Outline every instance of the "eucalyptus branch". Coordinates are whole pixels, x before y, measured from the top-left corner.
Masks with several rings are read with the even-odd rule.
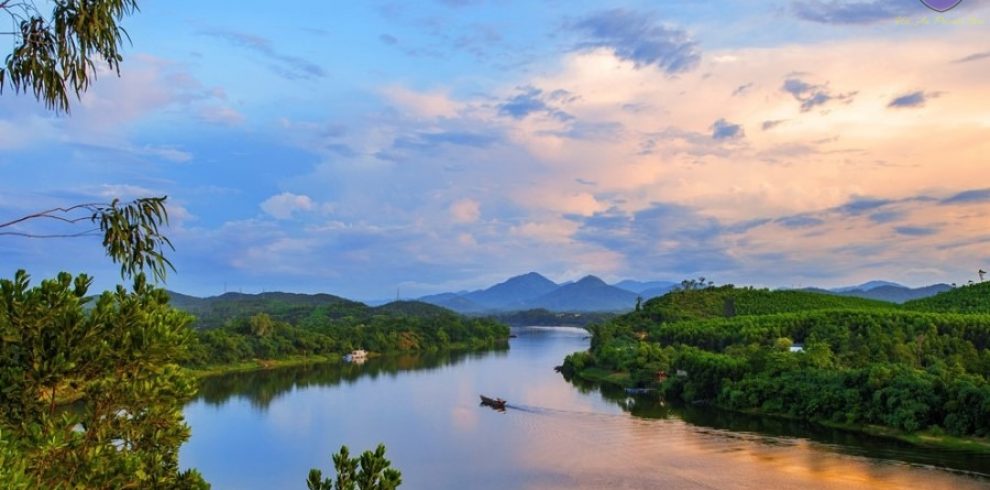
[[[38,212],[0,224],[0,230],[35,220],[52,220],[71,225],[88,220],[98,227],[77,233],[59,233],[47,234],[24,231],[0,231],[0,236],[6,236],[41,239],[98,236],[102,233],[104,249],[113,262],[121,264],[121,276],[126,278],[149,269],[156,280],[164,281],[168,269],[175,270],[173,264],[165,256],[166,249],[174,250],[172,243],[161,231],[161,226],[168,226],[168,216],[165,204],[167,196],[142,198],[126,203],[116,199],[109,203],[83,203],[72,206],[54,208]],[[78,211],[87,211],[87,216],[66,216]]]
[[[28,238],[48,239],[51,238],[71,238],[93,236],[98,236],[98,229],[92,229],[84,232],[69,234],[49,234],[45,235],[20,232],[0,232],[0,236],[14,236]]]
[[[86,209],[94,213],[100,206],[106,206],[106,203],[84,203],[64,208],[59,207],[35,213],[4,223],[0,223],[0,228],[7,227],[33,219],[40,218],[52,218],[73,223],[90,218],[81,218],[70,220],[56,216],[52,213],[62,212],[60,213],[69,213],[78,209]]]

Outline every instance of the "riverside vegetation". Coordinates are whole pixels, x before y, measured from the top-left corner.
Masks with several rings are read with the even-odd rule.
[[[284,311],[299,309],[279,302],[268,304],[276,314],[258,313],[247,316],[234,308],[221,326],[193,330],[194,316],[169,306],[169,293],[148,283],[142,273],[135,275],[132,288],[121,287],[95,297],[87,295],[92,278],[63,273],[34,287],[23,270],[12,280],[0,280],[0,481],[4,489],[63,488],[205,488],[209,486],[195,470],[178,471],[178,448],[190,436],[180,410],[196,391],[193,367],[214,366],[213,373],[246,360],[291,359],[306,361],[340,357],[340,353],[359,347],[379,352],[488,348],[506,342],[509,327],[487,319],[468,319],[434,306],[402,302],[375,308],[348,301],[343,309],[315,305],[296,326],[284,320]],[[400,481],[397,470],[388,470],[381,449],[353,460],[359,470],[353,478],[344,477],[341,488],[394,489]],[[57,404],[68,396],[78,400],[70,411],[58,409]],[[327,481],[312,480],[310,484],[329,489]],[[353,471],[350,462],[343,471]]]
[[[197,322],[196,338],[184,363],[201,373],[213,373],[245,367],[335,359],[354,349],[363,349],[376,353],[448,350],[473,350],[504,346],[509,336],[509,327],[495,321],[481,318],[467,318],[440,307],[417,302],[401,301],[374,308],[330,295],[294,295],[282,293],[267,293],[260,295],[239,295],[213,302],[207,306],[189,307],[190,312],[200,310],[202,317]]]
[[[589,328],[593,334],[590,351],[569,355],[564,364],[564,374],[626,386],[657,387],[666,399],[714,405],[724,409],[795,418],[909,440],[915,443],[990,451],[990,283],[967,286],[899,306],[881,302],[798,291],[773,291],[748,288],[704,286],[677,291],[649,301],[631,313]]]

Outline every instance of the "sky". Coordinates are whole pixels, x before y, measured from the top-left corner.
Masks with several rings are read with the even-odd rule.
[[[704,276],[716,282],[773,287],[840,286],[881,278],[909,285],[970,281],[990,258],[990,1],[968,0],[940,15],[917,0],[672,0],[666,1],[484,0],[236,2],[146,0],[123,24],[131,38],[118,75],[104,71],[67,115],[52,114],[31,97],[6,90],[0,97],[0,222],[51,207],[167,194],[171,220],[167,233],[175,246],[167,288],[204,297],[228,291],[326,292],[364,300],[480,288],[532,270],[559,282],[593,274],[605,279],[672,280]],[[0,236],[0,278],[25,268],[38,280],[61,271],[89,272],[104,289],[121,280],[96,238],[32,239]],[[65,232],[50,222],[17,227],[24,232]]]

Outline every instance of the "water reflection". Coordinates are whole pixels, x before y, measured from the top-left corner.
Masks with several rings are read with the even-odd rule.
[[[394,377],[402,373],[432,370],[456,364],[468,359],[479,359],[485,357],[505,357],[509,347],[504,347],[482,352],[437,352],[414,355],[401,355],[376,357],[361,363],[325,363],[278,369],[230,374],[201,380],[199,388],[198,399],[211,406],[221,406],[234,396],[249,400],[252,406],[265,411],[275,399],[296,389],[304,389],[310,387],[331,387],[342,383],[352,384],[365,377],[374,380],[382,376]]]
[[[806,442],[814,444],[817,450],[874,458],[880,458],[923,466],[932,466],[955,470],[962,473],[990,474],[990,455],[969,451],[938,450],[922,448],[900,441],[887,439],[796,420],[756,416],[704,407],[681,404],[665,403],[656,396],[629,396],[622,389],[577,379],[567,379],[580,391],[587,394],[596,393],[635,416],[650,419],[663,419],[675,417],[697,427],[717,429],[723,437],[757,440],[760,444],[791,446]]]
[[[372,359],[363,366],[332,364],[228,376],[203,382],[201,397],[184,409],[194,435],[179,455],[183,467],[198,467],[217,489],[300,488],[309,467],[329,467],[328,455],[344,443],[357,450],[385,442],[394,465],[403,471],[404,489],[603,488],[987,488],[990,479],[904,464],[902,460],[934,465],[924,451],[901,449],[886,442],[873,446],[847,434],[822,435],[788,422],[663,405],[648,397],[631,397],[618,390],[575,381],[569,383],[552,369],[568,353],[588,347],[582,330],[519,329],[509,351],[468,354],[440,354]],[[509,400],[504,414],[479,405],[479,393]]]

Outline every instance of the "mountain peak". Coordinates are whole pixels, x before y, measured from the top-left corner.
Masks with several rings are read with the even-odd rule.
[[[586,275],[574,284],[577,284],[585,286],[593,285],[597,286],[600,285],[608,285],[602,279],[596,276],[592,275]]]
[[[529,272],[521,275],[513,276],[504,282],[508,282],[516,280],[539,281],[553,282],[541,274],[537,272]]]
[[[462,296],[483,307],[496,309],[514,307],[525,301],[547,293],[557,288],[557,284],[536,272],[531,272],[512,277],[500,283],[483,290],[472,292]]]

